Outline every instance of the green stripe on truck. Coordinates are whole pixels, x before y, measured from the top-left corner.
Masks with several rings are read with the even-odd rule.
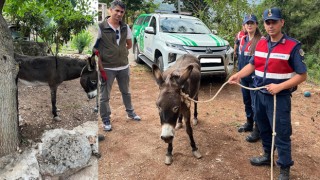
[[[180,40],[186,45],[190,45],[188,43],[181,38],[176,36],[177,35],[173,35],[171,34],[169,35]]]

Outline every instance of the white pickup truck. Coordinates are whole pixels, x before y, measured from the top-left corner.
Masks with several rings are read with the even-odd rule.
[[[161,68],[162,72],[175,63],[176,59],[182,55],[188,53],[194,55],[200,60],[201,66],[201,73],[203,74],[220,75],[225,77],[232,73],[234,67],[233,56],[233,49],[226,40],[212,33],[204,23],[199,19],[195,17],[176,14],[154,14],[143,14],[138,17],[133,24],[132,31],[133,37],[132,37],[134,57],[136,62],[140,63],[144,62],[151,67],[154,62]]]

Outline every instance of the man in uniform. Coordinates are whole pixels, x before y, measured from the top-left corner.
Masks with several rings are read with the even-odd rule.
[[[284,21],[280,8],[265,9],[263,14],[264,22],[264,26],[268,36],[260,40],[257,44],[254,56],[251,58],[250,63],[237,73],[229,78],[229,84],[238,83],[241,78],[245,77],[255,71],[254,86],[258,87],[265,86],[267,87],[255,92],[255,120],[258,124],[264,152],[263,156],[255,157],[250,159],[251,164],[255,166],[271,165],[271,147],[272,143],[273,109],[274,104],[273,96],[276,95],[276,116],[275,129],[276,133],[275,140],[275,144],[278,154],[277,164],[280,168],[279,180],[289,180],[290,168],[294,163],[291,154],[291,137],[292,132],[291,119],[291,93],[296,89],[297,85],[306,80],[307,76],[307,71],[306,66],[303,61],[304,55],[300,42],[282,33],[281,30],[284,25]]]

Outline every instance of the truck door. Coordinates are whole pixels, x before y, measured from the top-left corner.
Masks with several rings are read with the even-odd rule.
[[[154,34],[145,33],[144,36],[144,53],[146,57],[152,61],[154,61],[154,56],[153,58],[154,51],[153,42],[154,44],[154,39],[157,33],[157,25],[156,18],[154,17],[152,17],[150,22],[149,25],[150,26],[154,28]]]
[[[147,27],[149,23],[151,16],[149,15],[147,16],[146,16],[142,23],[142,24],[139,34],[137,41],[139,45],[139,49],[141,53],[142,52],[144,55],[144,36],[145,32],[144,31],[145,27]]]

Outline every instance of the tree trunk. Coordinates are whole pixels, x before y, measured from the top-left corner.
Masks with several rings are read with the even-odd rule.
[[[18,66],[14,59],[13,43],[7,24],[2,15],[2,7],[0,7],[0,157],[16,151],[17,147],[19,144],[19,137],[17,109],[17,88],[16,79],[18,71]],[[1,0],[0,6],[3,1]]]

